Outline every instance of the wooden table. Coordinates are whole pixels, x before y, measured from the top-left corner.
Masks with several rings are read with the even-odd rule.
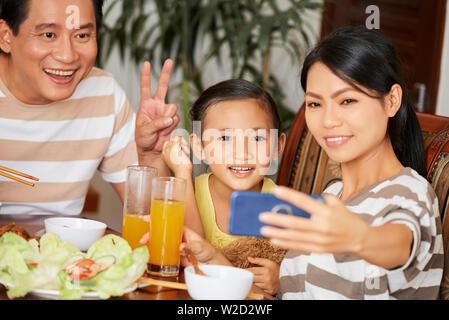
[[[151,285],[146,287],[138,289],[132,292],[119,297],[112,297],[113,300],[192,300],[190,296],[186,290],[181,290]],[[44,219],[50,216],[35,216],[31,218],[24,216],[16,216],[0,215],[0,227],[14,221],[18,225],[22,226],[30,235],[33,235],[40,230],[44,229]],[[179,277],[175,278],[161,278],[153,277],[156,279],[160,279],[184,283],[184,275],[182,267]],[[22,298],[17,298],[14,300],[41,300],[44,298],[30,294],[29,294]],[[6,288],[0,284],[0,300],[8,300],[6,293]],[[108,228],[106,233],[121,234],[116,231]]]

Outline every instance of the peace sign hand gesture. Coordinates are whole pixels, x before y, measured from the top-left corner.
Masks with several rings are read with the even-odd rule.
[[[154,98],[151,93],[151,66],[149,62],[144,62],[141,70],[140,91],[140,106],[136,118],[136,125],[135,138],[139,159],[139,164],[155,166],[163,165],[161,158],[161,153],[165,142],[169,140],[171,134],[178,124],[180,119],[177,113],[177,106],[174,104],[165,104],[165,98],[168,90],[168,86],[173,65],[173,60],[167,59],[164,64],[158,83]]]

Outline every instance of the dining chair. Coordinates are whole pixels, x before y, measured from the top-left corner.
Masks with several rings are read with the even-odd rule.
[[[328,186],[336,181],[341,180],[340,164],[328,158],[326,153],[320,147],[307,128],[305,121],[305,108],[304,103],[297,113],[292,124],[288,137],[284,153],[279,169],[277,184],[286,186],[306,193],[319,194]],[[449,117],[416,112],[420,124],[426,149],[427,179],[435,190],[439,203],[440,214],[442,221],[443,242],[445,254],[445,263],[443,279],[441,284],[440,297],[449,300],[449,253],[448,249],[449,223],[447,216],[449,205],[448,196],[449,192]]]
[[[88,213],[98,212],[99,208],[100,196],[98,192],[90,186],[89,187],[82,212],[90,212]]]

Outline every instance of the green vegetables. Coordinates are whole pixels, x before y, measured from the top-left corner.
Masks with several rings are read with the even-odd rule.
[[[80,299],[85,292],[90,291],[98,292],[100,299],[106,299],[112,296],[119,296],[123,294],[124,290],[134,284],[145,272],[149,255],[147,247],[143,246],[132,250],[128,243],[123,238],[110,234],[103,237],[95,242],[85,254],[72,244],[68,242],[63,243],[55,233],[47,233],[42,236],[39,243],[34,239],[27,241],[14,233],[6,232],[0,239],[0,282],[7,287],[7,294],[9,298],[23,297],[29,292],[36,289],[44,289],[57,290],[63,299]]]

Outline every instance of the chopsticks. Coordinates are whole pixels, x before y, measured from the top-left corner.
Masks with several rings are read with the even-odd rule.
[[[148,284],[151,285],[162,286],[170,288],[183,290],[187,290],[187,286],[185,283],[181,283],[170,281],[158,280],[151,278],[146,277],[142,277],[137,281],[140,283]]]
[[[18,171],[2,166],[0,166],[0,170],[7,171],[4,172],[0,171],[0,175],[25,184],[34,187],[35,184],[33,183],[19,178],[7,173],[6,172],[8,172],[12,173],[16,175],[30,179],[30,180],[39,181],[39,179],[35,177]]]
[[[162,286],[170,288],[183,290],[187,290],[187,285],[184,283],[173,282],[171,281],[158,280],[151,278],[146,277],[142,277],[137,281],[140,283],[159,286]],[[246,299],[251,300],[261,300],[264,298],[262,294],[255,293],[251,291],[250,291]]]

